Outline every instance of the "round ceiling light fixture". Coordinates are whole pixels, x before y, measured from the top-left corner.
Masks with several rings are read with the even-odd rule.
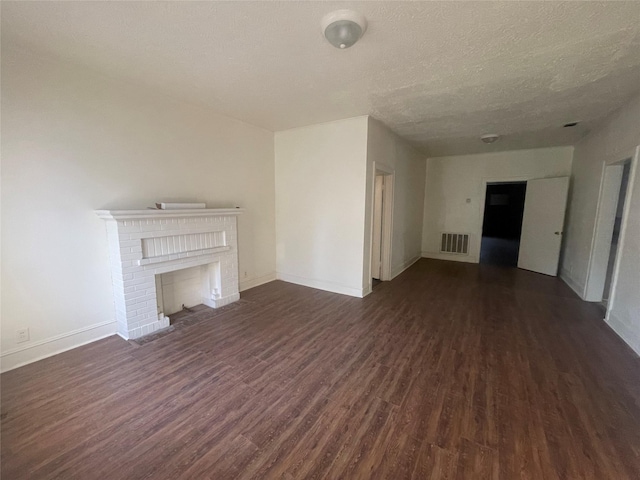
[[[345,49],[351,47],[360,39],[365,32],[367,27],[367,22],[364,16],[352,10],[343,9],[329,13],[323,17],[321,23],[324,36],[335,48]]]
[[[495,142],[499,140],[500,136],[496,134],[485,134],[480,137],[481,141],[485,143],[490,144]]]

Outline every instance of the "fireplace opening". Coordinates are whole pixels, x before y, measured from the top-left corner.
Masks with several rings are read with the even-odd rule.
[[[221,295],[220,272],[220,262],[214,262],[209,264],[172,271],[155,276],[157,309],[159,318],[172,315],[182,311],[186,308],[190,308],[200,305],[205,305],[215,309],[215,300],[219,299]]]

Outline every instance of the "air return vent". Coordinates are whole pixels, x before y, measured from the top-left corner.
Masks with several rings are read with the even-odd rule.
[[[441,242],[441,247],[440,251],[444,253],[450,253],[466,255],[468,254],[469,246],[469,234],[449,233],[442,233]]]

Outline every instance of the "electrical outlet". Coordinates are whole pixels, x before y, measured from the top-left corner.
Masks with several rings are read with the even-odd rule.
[[[27,328],[23,328],[25,329],[20,329],[16,331],[16,343],[21,343],[29,341],[29,329]]]

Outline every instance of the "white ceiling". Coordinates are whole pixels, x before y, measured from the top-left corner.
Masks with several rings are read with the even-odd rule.
[[[49,53],[163,92],[274,131],[366,114],[371,114],[433,156],[571,144],[584,135],[589,126],[619,106],[640,89],[640,2],[113,2],[2,2],[2,43]],[[325,12],[350,7],[366,15],[370,26],[360,42],[348,50],[336,50],[321,36],[320,21]],[[477,137],[491,131],[505,136],[493,146],[481,143]],[[581,121],[580,127],[562,129],[563,123]]]

